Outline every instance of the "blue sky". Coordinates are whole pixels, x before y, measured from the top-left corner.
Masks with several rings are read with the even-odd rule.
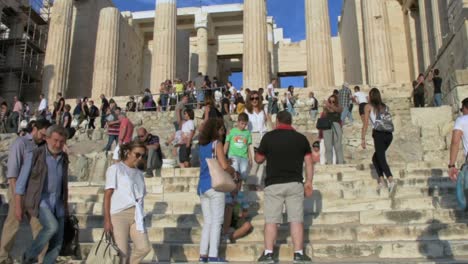
[[[274,17],[277,25],[284,29],[285,38],[291,38],[293,42],[305,39],[305,28],[304,5],[304,0],[267,0],[268,15]],[[155,4],[155,0],[113,0],[117,7],[122,11],[137,11],[150,10],[154,9]],[[177,0],[178,7],[202,6],[220,4],[243,3],[243,0]],[[338,17],[341,12],[342,4],[343,0],[329,0],[329,4],[330,22],[332,31],[332,35],[336,35],[337,31]],[[281,78],[282,86],[292,85],[302,87],[303,85],[303,78],[299,77],[294,77],[290,78]],[[236,87],[240,87],[242,84],[242,73],[231,75],[231,79]]]

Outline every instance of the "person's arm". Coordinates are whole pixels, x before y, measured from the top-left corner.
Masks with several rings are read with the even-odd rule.
[[[364,114],[363,126],[361,132],[361,145],[363,149],[366,149],[366,142],[365,138],[366,136],[369,123],[369,119],[370,115],[371,107],[368,103],[365,107]]]
[[[223,169],[227,172],[232,175],[234,175],[235,171],[229,164],[225,155],[224,154],[224,148],[222,143],[218,141],[218,142],[216,146],[216,156],[219,163]]]
[[[112,233],[113,231],[113,226],[111,220],[110,210],[111,204],[111,200],[114,190],[115,189],[107,189],[106,191],[105,189],[104,200],[104,231],[108,233]]]
[[[25,149],[25,146],[23,142],[21,142],[18,138],[18,140],[14,142],[10,148],[10,151],[8,156],[7,167],[7,177],[10,190],[13,195],[15,193],[17,178],[19,177],[21,170],[21,163],[22,157],[21,153],[24,153]]]
[[[64,117],[63,127],[67,127],[69,122],[70,122],[69,117],[67,116]]]
[[[224,145],[224,155],[227,155],[229,148],[230,143],[229,142],[226,138],[226,141]]]
[[[23,196],[25,195],[27,186],[29,179],[32,167],[32,157],[33,159],[32,153],[28,153],[23,166],[21,170],[20,174],[16,182],[15,191],[15,215],[17,220],[21,222],[23,215]]]
[[[119,137],[119,144],[120,146],[123,142],[124,136],[126,135],[127,131],[127,125],[124,125],[124,126],[120,128]]]
[[[462,130],[454,129],[452,133],[452,138],[450,148],[450,156],[449,165],[455,165],[457,158],[461,141],[462,140],[463,132]],[[457,178],[458,173],[458,169],[455,167],[449,169],[449,176],[454,182]]]
[[[206,105],[205,108],[204,118],[204,122],[208,121],[209,117],[209,114],[211,106],[210,105]]]
[[[314,165],[312,157],[312,156],[310,153],[306,155],[304,161],[305,161],[306,173],[306,180],[304,186],[304,188],[305,196],[308,197],[312,196],[313,190],[313,183],[314,169]]]
[[[181,124],[182,122],[181,117],[181,113],[182,109],[180,108],[178,109],[176,109],[177,122],[180,128],[182,124]]]

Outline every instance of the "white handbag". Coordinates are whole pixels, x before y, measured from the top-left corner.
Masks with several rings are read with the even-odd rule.
[[[233,180],[232,176],[223,169],[220,165],[216,157],[216,148],[217,142],[216,140],[213,144],[212,151],[212,158],[206,160],[211,178],[211,183],[212,187],[215,191],[222,192],[230,192],[232,191],[237,187]]]

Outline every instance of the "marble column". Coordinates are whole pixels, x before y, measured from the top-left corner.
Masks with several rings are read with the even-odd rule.
[[[243,51],[243,87],[252,89],[265,88],[269,82],[268,52],[267,39],[266,6],[265,0],[244,0],[243,34],[244,38]]]
[[[196,15],[195,20],[195,28],[197,32],[197,37],[198,61],[198,72],[200,72],[204,75],[208,75],[208,63],[209,57],[208,59],[209,54],[208,45],[208,18],[207,13],[201,13]]]
[[[50,102],[52,102],[56,99],[56,95],[59,91],[66,97],[65,91],[67,90],[70,64],[71,36],[72,26],[73,4],[73,0],[56,0],[52,9],[52,15],[50,22],[47,47],[47,51],[45,57],[43,75],[43,92]]]
[[[92,98],[97,99],[102,94],[106,95],[109,98],[117,95],[118,62],[120,23],[120,13],[118,9],[114,7],[106,7],[101,10],[99,16],[95,55],[94,62],[94,68],[92,90]]]
[[[333,86],[334,82],[333,62],[330,25],[329,19],[328,0],[305,0],[305,8],[307,40],[307,73],[308,87],[314,86],[323,88]]]
[[[274,22],[272,17],[268,17],[267,20],[267,33],[268,45],[269,61],[269,65],[270,65],[269,69],[271,76],[269,77],[274,78],[275,78],[277,74],[277,71],[275,61],[275,51],[274,47],[275,43],[274,36]]]
[[[168,79],[172,80],[175,78],[176,68],[176,41],[177,19],[177,13],[176,0],[156,0],[156,6],[153,39],[153,48],[151,88],[153,93],[158,93],[159,89],[160,83]]]
[[[363,17],[366,53],[366,60],[368,75],[368,81],[370,85],[388,84],[394,82],[394,77],[391,44],[389,33],[387,13],[384,0],[362,0],[362,9]]]
[[[442,34],[442,27],[441,14],[439,8],[439,1],[441,0],[431,0],[432,17],[433,21],[433,27],[435,46],[435,54],[436,56],[443,43]]]
[[[418,1],[419,5],[419,10],[420,26],[421,36],[423,59],[424,66],[424,70],[426,70],[429,66],[431,62],[430,50],[429,39],[428,24],[427,19],[426,4],[426,0],[420,0]]]

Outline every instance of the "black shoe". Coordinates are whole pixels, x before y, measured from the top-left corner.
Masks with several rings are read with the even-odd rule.
[[[266,253],[268,254],[261,253],[263,254],[259,257],[258,262],[261,263],[265,263],[274,264],[275,262],[274,258],[273,260],[273,254],[271,253]]]
[[[312,259],[306,255],[305,254],[295,253],[294,252],[294,256],[293,263],[297,264],[308,263],[312,263]]]

